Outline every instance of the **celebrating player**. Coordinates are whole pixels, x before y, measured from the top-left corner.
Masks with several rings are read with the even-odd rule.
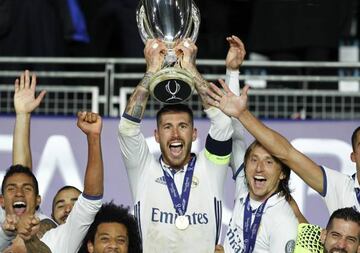
[[[192,142],[197,139],[197,131],[193,124],[193,113],[187,106],[181,104],[164,106],[157,114],[157,128],[155,132],[155,139],[160,144],[161,154],[160,158],[154,157],[150,152],[144,137],[140,131],[140,124],[149,94],[148,86],[150,77],[161,67],[166,49],[164,44],[157,40],[148,40],[144,51],[147,64],[147,71],[144,77],[132,94],[119,125],[119,140],[122,154],[127,170],[134,202],[134,209],[142,236],[143,248],[144,252],[213,252],[218,241],[221,226],[222,192],[231,150],[231,120],[217,109],[204,104],[205,111],[210,119],[211,125],[207,139],[205,149],[198,154],[191,153]],[[192,42],[186,40],[177,47],[177,52],[181,59],[181,65],[192,73],[196,82],[196,88],[201,97],[206,95],[205,90],[208,84],[197,71],[195,66],[196,48]]]

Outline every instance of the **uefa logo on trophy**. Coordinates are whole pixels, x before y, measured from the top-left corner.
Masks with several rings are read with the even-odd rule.
[[[144,43],[149,39],[159,39],[163,41],[168,49],[162,68],[156,73],[152,77],[149,84],[150,94],[157,100],[163,103],[170,104],[179,103],[190,98],[194,89],[194,81],[192,75],[178,64],[178,60],[173,48],[178,41],[189,37],[194,42],[196,41],[198,34],[200,22],[200,13],[193,0],[140,0],[137,12],[137,23],[140,35]]]

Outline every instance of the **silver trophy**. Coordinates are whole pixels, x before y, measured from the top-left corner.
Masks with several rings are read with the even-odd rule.
[[[144,43],[149,39],[157,38],[163,41],[168,48],[168,52],[161,70],[154,74],[150,81],[149,89],[152,96],[159,101],[168,104],[179,103],[190,98],[194,89],[194,80],[190,73],[186,70],[181,68],[173,48],[178,41],[189,37],[194,42],[196,41],[198,34],[200,22],[200,13],[193,0],[140,0],[137,12],[137,23],[140,35]]]

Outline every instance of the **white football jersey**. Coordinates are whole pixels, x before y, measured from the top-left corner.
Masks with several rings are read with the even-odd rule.
[[[178,216],[174,208],[166,183],[162,167],[159,162],[159,158],[150,153],[144,137],[141,133],[139,124],[126,118],[122,117],[119,127],[119,140],[123,158],[127,171],[134,202],[134,211],[141,233],[144,253],[165,253],[173,253],[190,252],[205,253],[214,252],[215,246],[218,242],[221,225],[223,193],[223,187],[230,158],[231,146],[231,120],[213,107],[208,115],[211,120],[210,134],[207,140],[206,149],[200,152],[197,156],[186,213],[190,225],[184,230],[179,230],[175,225],[175,221]],[[180,194],[184,176],[187,166],[182,170],[177,171],[173,176],[177,189]]]
[[[277,194],[269,198],[265,206],[258,232],[253,253],[292,253],[295,246],[297,231],[298,221],[291,208],[291,207],[284,197]],[[244,249],[243,236],[243,227],[245,202],[248,192],[244,186],[244,174],[242,169],[236,180],[237,190],[235,204],[229,226],[228,227],[224,243],[224,247],[225,253],[242,253]],[[255,211],[252,217],[252,221],[254,221]],[[253,209],[259,206],[252,206]]]
[[[323,171],[324,177],[324,190],[321,194],[324,199],[330,214],[331,214],[336,210],[340,208],[351,207],[355,208],[356,210],[360,211],[360,205],[358,200],[356,196],[355,188],[360,189],[359,183],[357,179],[357,173],[353,177],[325,167],[320,167]]]

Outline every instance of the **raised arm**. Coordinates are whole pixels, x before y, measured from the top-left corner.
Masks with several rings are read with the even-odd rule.
[[[243,61],[246,54],[245,47],[242,41],[236,36],[233,35],[225,39],[229,42],[229,47],[225,62],[226,62],[226,83],[228,83],[230,89],[235,95],[240,95],[239,69]],[[244,136],[245,132],[243,127],[241,123],[236,119],[232,117],[232,126],[234,130],[232,137],[233,141],[231,161],[230,166],[232,169],[234,175],[236,175],[238,170],[243,162],[243,158],[245,153],[246,147],[245,137]]]
[[[31,112],[36,109],[42,100],[45,95],[46,91],[41,91],[41,93],[35,98],[36,81],[36,77],[34,73],[30,78],[30,73],[27,69],[25,72],[21,74],[20,79],[15,80],[14,88],[15,92],[14,97],[14,105],[16,114],[16,118],[13,136],[13,164],[20,164],[27,167],[32,168],[32,161],[30,145],[30,122]]]
[[[98,114],[90,112],[79,112],[78,117],[77,126],[85,133],[87,137],[88,149],[88,159],[87,166],[85,174],[84,183],[84,194],[88,196],[99,196],[103,195],[103,164],[101,148],[101,142],[102,120]]]
[[[222,80],[220,82],[223,88],[224,92],[214,85],[211,85],[211,89],[208,90],[208,103],[219,108],[227,115],[237,118],[250,133],[273,155],[278,158],[287,165],[307,183],[311,187],[319,193],[323,193],[323,174],[320,167],[313,162],[313,161],[293,147],[290,142],[278,133],[266,126],[253,115],[247,108],[247,94],[249,87],[245,86],[242,92],[241,96],[236,96]]]
[[[125,111],[126,114],[137,120],[141,120],[143,117],[149,95],[149,83],[152,76],[160,69],[163,62],[166,51],[166,46],[160,41],[155,39],[151,39],[147,41],[144,51],[145,58],[147,66],[146,72],[143,78],[134,90],[127,104]]]

